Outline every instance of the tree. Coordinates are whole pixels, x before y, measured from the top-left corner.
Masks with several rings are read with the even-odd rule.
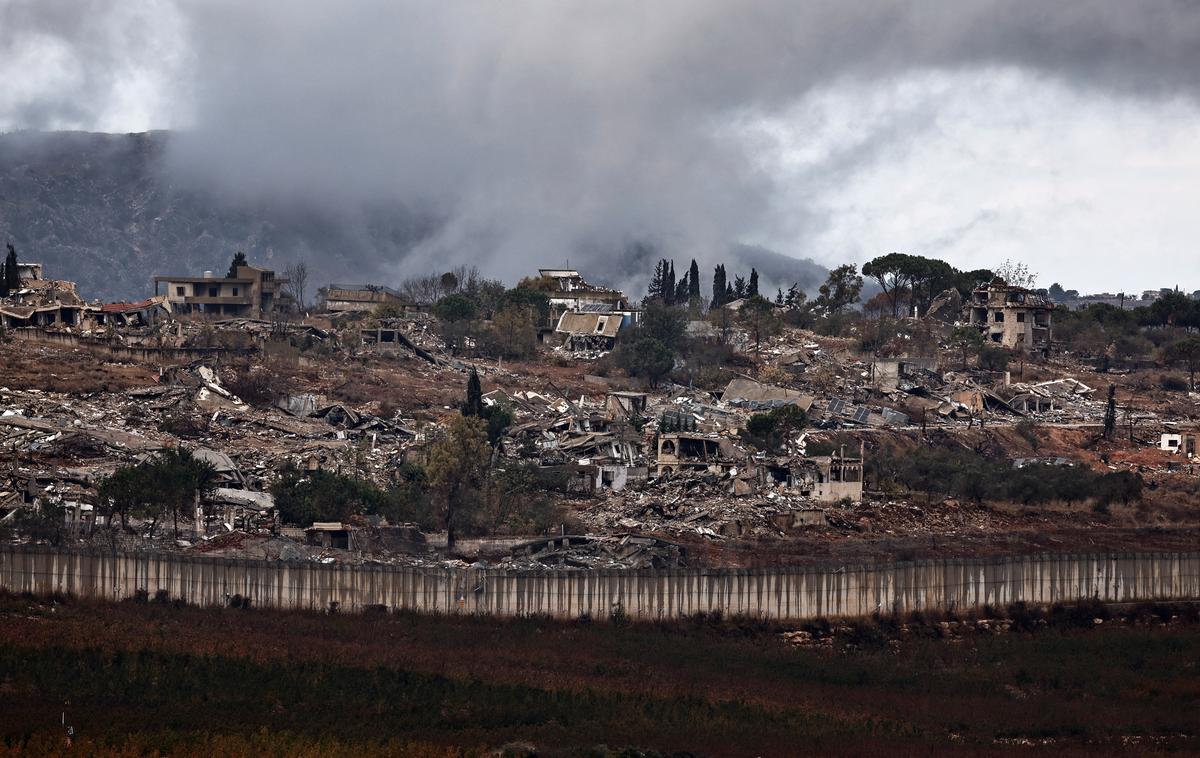
[[[847,307],[858,301],[863,282],[862,277],[857,274],[857,267],[853,264],[845,264],[832,270],[825,283],[820,286],[816,305],[824,308],[831,314],[838,314]]]
[[[754,414],[749,418],[743,435],[750,443],[767,452],[778,451],[786,440],[794,433],[800,431],[805,427],[807,419],[804,411],[796,405],[785,405],[765,413]]]
[[[281,522],[306,527],[317,521],[342,522],[359,513],[382,513],[388,515],[389,519],[399,521],[410,515],[400,511],[393,495],[364,480],[328,471],[318,470],[305,474],[291,465],[283,470],[280,479],[270,488]]]
[[[483,394],[481,386],[481,382],[476,370],[473,366],[468,376],[465,402],[461,409],[462,416],[482,417],[484,412],[483,400],[482,399]]]
[[[128,521],[129,517],[144,518],[152,515],[155,501],[154,486],[146,466],[127,465],[119,467],[110,475],[100,480],[97,489],[99,505],[99,513],[107,519],[111,528],[115,516],[120,518],[124,530],[129,531]]]
[[[476,316],[476,306],[469,298],[460,294],[452,294],[442,298],[435,303],[432,309],[434,315],[441,321],[453,323],[473,320]]]
[[[296,303],[300,311],[304,311],[306,306],[306,292],[309,273],[305,262],[299,261],[287,267],[286,272],[289,291]]]
[[[1189,372],[1189,385],[1190,391],[1196,391],[1195,375],[1200,366],[1200,337],[1190,336],[1172,344],[1166,349],[1165,357],[1169,363],[1182,363]]]
[[[453,272],[448,271],[442,274],[440,278],[440,285],[443,292],[448,295],[454,293],[458,290],[460,282],[458,276]]]
[[[0,296],[7,296],[20,288],[19,270],[17,254],[13,245],[10,242],[7,246],[7,254],[3,268],[3,278],[0,284]]]
[[[249,265],[245,253],[241,251],[237,251],[231,262],[227,278],[237,278],[237,269],[240,267]]]
[[[718,308],[726,302],[727,284],[725,266],[722,264],[716,266],[714,270],[712,290],[712,297],[710,305],[713,308]]]
[[[911,301],[920,313],[926,313],[935,297],[942,292],[956,286],[959,272],[944,261],[920,256],[909,256],[907,265],[911,289]]]
[[[1061,302],[1067,298],[1066,290],[1057,282],[1053,282],[1048,289],[1048,296],[1053,300],[1057,302]]]
[[[742,299],[747,297],[748,287],[745,278],[741,276],[735,276],[732,288],[733,297],[730,299]]]
[[[862,275],[874,279],[879,285],[890,304],[893,318],[898,316],[898,298],[903,289],[911,284],[911,277],[913,273],[911,262],[912,256],[895,252],[871,260],[862,266]]]
[[[688,300],[694,302],[698,302],[701,296],[699,267],[695,259],[692,259],[689,269],[687,281],[688,281]]]
[[[651,303],[644,309],[638,331],[639,336],[645,336],[657,340],[673,352],[679,352],[683,346],[686,330],[686,318],[681,309],[664,305],[660,303]]]
[[[1007,260],[995,270],[995,275],[1010,286],[1026,289],[1033,289],[1036,285],[1036,274],[1031,271],[1026,264],[1011,260]]]
[[[982,333],[977,328],[969,326],[962,326],[954,328],[949,339],[949,345],[960,351],[961,359],[961,366],[964,371],[967,367],[968,357],[979,353],[983,346],[984,340]]]
[[[759,355],[762,338],[770,335],[778,327],[778,318],[775,312],[775,308],[770,301],[760,295],[754,295],[747,298],[738,313],[738,317],[744,326],[753,333],[755,341],[755,353]]]
[[[675,289],[674,295],[672,300],[674,304],[686,304],[689,300],[690,283],[688,278],[688,274],[685,273],[684,277],[677,282]]]
[[[665,302],[667,297],[666,290],[668,283],[668,268],[666,259],[661,259],[656,262],[655,269],[647,289],[646,302],[657,300]],[[670,285],[672,295],[674,286],[673,281]]]
[[[531,308],[507,307],[496,312],[492,320],[492,328],[490,332],[490,353],[505,358],[525,358],[533,355],[537,350],[536,331],[532,317]]]
[[[178,514],[194,515],[200,499],[216,487],[216,471],[212,464],[194,456],[192,451],[179,447],[162,450],[150,465],[150,474],[158,490],[160,505],[171,511],[174,534],[178,536]]]
[[[666,269],[666,278],[663,284],[663,301],[668,305],[674,304],[676,292],[676,278],[672,259]]]
[[[784,301],[784,306],[789,309],[797,309],[803,306],[807,298],[806,294],[798,288],[798,283],[793,283],[785,294]]]
[[[457,533],[467,522],[471,514],[471,506],[480,502],[480,492],[486,479],[490,454],[484,424],[481,419],[461,415],[453,418],[445,436],[432,447],[426,470],[430,486],[437,498],[442,514],[442,520],[447,533],[447,550],[454,548]]]
[[[1104,418],[1104,430],[1103,435],[1105,439],[1111,440],[1115,434],[1117,415],[1117,407],[1115,397],[1115,385],[1110,385],[1108,391],[1106,410]]]
[[[544,321],[548,319],[550,314],[550,304],[549,295],[542,290],[520,285],[518,287],[505,291],[498,299],[496,308],[502,311],[508,309],[529,311],[531,319],[537,321]]]
[[[673,351],[657,339],[643,334],[631,342],[623,343],[617,354],[618,365],[625,369],[630,375],[644,377],[652,388],[657,386],[660,380],[673,369],[675,357]]]
[[[747,296],[752,298],[759,295],[759,277],[756,269],[752,267],[746,291]]]

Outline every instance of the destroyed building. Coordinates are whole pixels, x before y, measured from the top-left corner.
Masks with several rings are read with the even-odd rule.
[[[90,307],[78,293],[74,282],[62,280],[47,280],[42,277],[42,265],[38,263],[18,263],[19,287],[0,301],[0,328],[78,326],[82,324]]]
[[[669,477],[680,474],[709,472],[716,473],[726,473],[735,468],[743,455],[730,440],[698,434],[676,433],[664,433],[659,435],[657,445],[656,472],[659,477]]]
[[[217,278],[212,271],[206,271],[202,277],[173,276],[154,276],[155,296],[159,295],[161,286],[165,286],[166,299],[175,314],[198,314],[254,318],[268,317],[289,307],[291,300],[283,288],[289,280],[276,277],[273,270],[246,265],[237,267],[235,276]]]
[[[1052,339],[1052,329],[1051,325],[1054,303],[1047,298],[1027,289],[1008,285],[998,279],[974,290],[967,308],[968,322],[982,332],[987,342],[1033,353],[1048,354]]]
[[[771,459],[760,465],[760,484],[772,488],[778,488],[790,493],[822,503],[834,503],[845,500],[861,502],[863,494],[863,457],[852,457],[838,454],[829,456],[795,457],[783,456]]]
[[[624,322],[621,315],[610,313],[579,312],[569,311],[561,315],[555,330],[556,335],[563,339],[563,345],[567,350],[577,351],[596,350],[605,351],[613,349]]]
[[[360,312],[370,312],[381,306],[387,306],[403,312],[416,311],[417,306],[395,290],[385,286],[362,284],[331,284],[320,289],[318,294],[321,305],[331,313]]]

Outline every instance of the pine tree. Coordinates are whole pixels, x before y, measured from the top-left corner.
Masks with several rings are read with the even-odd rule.
[[[781,288],[777,288],[777,295],[775,304],[780,307],[784,306],[785,303],[784,294]]]
[[[756,269],[752,268],[746,295],[748,297],[753,297],[759,295],[759,278]]]
[[[798,283],[793,283],[786,294],[784,304],[788,308],[798,308],[806,301],[806,294],[798,289]]]
[[[747,284],[745,278],[741,276],[735,276],[733,284],[733,299],[742,299],[748,297]]]
[[[666,276],[666,260],[660,260],[656,262],[655,270],[647,290],[646,300],[663,299]]]
[[[726,301],[727,286],[725,268],[723,264],[715,266],[713,278],[711,307],[716,308],[722,306]]]
[[[237,270],[239,267],[249,265],[244,252],[238,251],[235,255],[231,263],[227,278],[237,278]]]
[[[700,288],[700,278],[698,266],[696,260],[692,259],[688,275],[688,299],[692,301],[698,301],[701,295]]]
[[[468,377],[466,401],[461,410],[463,416],[482,417],[484,412],[481,383],[476,370],[473,366]]]

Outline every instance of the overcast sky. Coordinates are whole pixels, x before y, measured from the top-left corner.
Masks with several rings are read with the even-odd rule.
[[[961,268],[994,267],[1006,259],[1025,261],[1039,276],[1039,285],[1112,291],[1176,285],[1200,289],[1200,211],[1200,4],[1182,0],[847,2],[668,0],[493,0],[489,2],[236,0],[0,0],[0,129],[185,130],[170,159],[178,174],[252,196],[294,196],[349,204],[398,201],[435,210],[448,221],[406,267],[470,260],[504,276],[632,239],[652,239],[674,256],[716,260],[732,242],[755,244],[829,265],[899,251],[945,258]]]

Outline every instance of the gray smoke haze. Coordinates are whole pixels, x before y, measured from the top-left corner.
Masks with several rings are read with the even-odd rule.
[[[631,240],[651,240],[667,255],[711,262],[725,258],[734,243],[765,244],[786,254],[832,264],[862,252],[821,247],[831,220],[817,200],[863,167],[887,163],[940,125],[932,109],[900,109],[869,134],[833,149],[786,179],[772,165],[778,146],[759,127],[774,120],[805,127],[807,97],[873,83],[882,86],[939,71],[980,75],[1010,70],[1081,96],[1151,103],[1196,100],[1200,59],[1200,4],[1185,2],[828,1],[715,2],[711,0],[491,2],[405,2],[374,0],[337,4],[290,0],[149,2],[118,12],[99,2],[0,0],[0,74],[12,80],[14,60],[32,61],[39,41],[63,60],[81,60],[79,76],[38,73],[57,88],[41,97],[37,85],[0,97],[0,124],[39,128],[108,123],[114,87],[181,132],[170,144],[173,177],[217,189],[235,202],[278,198],[352,214],[365,205],[400,204],[441,219],[438,231],[410,251],[384,250],[363,265],[397,275],[467,262],[509,278],[567,259],[623,285],[630,278],[603,265]],[[960,218],[928,232],[929,252],[949,252],[977,221]],[[814,115],[813,131],[832,128]]]

